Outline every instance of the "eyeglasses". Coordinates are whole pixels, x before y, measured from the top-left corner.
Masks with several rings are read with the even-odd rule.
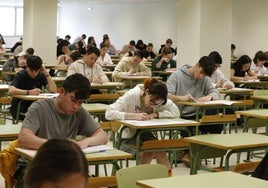
[[[159,102],[158,103],[159,99],[158,101],[154,100],[151,99],[150,102],[152,105],[152,106],[157,107],[159,107],[163,105],[164,101],[162,100]]]

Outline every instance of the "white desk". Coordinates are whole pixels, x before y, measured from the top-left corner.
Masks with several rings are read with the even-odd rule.
[[[205,159],[219,157],[223,157],[227,153],[225,157],[225,170],[228,171],[229,169],[229,158],[233,153],[246,152],[250,151],[268,149],[268,136],[256,134],[244,133],[239,133],[235,134],[213,134],[201,135],[184,138],[184,140],[188,141],[190,145],[191,159],[192,161],[190,174],[197,174],[198,164],[199,159]]]
[[[120,168],[117,162],[121,160],[131,159],[132,157],[132,155],[126,152],[115,149],[110,149],[112,150],[106,150],[105,152],[101,152],[85,154],[87,160],[89,165],[94,165],[105,164],[109,164],[107,163],[113,164],[113,165],[117,171]],[[30,160],[32,160],[35,156],[37,152],[37,150],[33,150],[22,148],[15,148],[15,152],[19,155],[24,157]],[[98,175],[98,172],[95,173]],[[96,170],[98,170],[97,167]]]
[[[19,133],[21,129],[21,124],[15,124],[13,125],[0,125],[0,151],[1,149],[1,144],[2,146],[1,142],[4,141],[9,141],[17,139]]]
[[[176,176],[172,177],[155,179],[147,180],[140,180],[136,182],[137,186],[144,188],[173,188],[177,187],[194,188],[240,188],[238,187],[245,188],[263,188],[268,187],[268,181],[263,180],[240,174],[227,171],[229,172],[222,172],[203,174],[187,176]]]
[[[122,127],[119,132],[117,136],[117,148],[120,148],[123,130],[127,128],[128,127],[133,128],[138,130],[142,130],[137,134],[136,142],[135,151],[138,153],[156,149],[159,150],[169,151],[171,150],[178,149],[183,147],[187,147],[188,149],[188,144],[183,140],[185,139],[172,139],[172,137],[171,136],[169,140],[155,140],[145,141],[141,147],[141,141],[140,136],[141,138],[142,133],[146,132],[157,131],[173,131],[182,130],[187,131],[186,127],[191,126],[198,126],[201,124],[199,123],[191,120],[187,120],[179,118],[171,118],[167,119],[163,118],[163,119],[159,118],[161,119],[154,119],[145,121],[129,120],[124,120],[112,121],[111,124],[112,130],[114,127],[118,127],[122,125]],[[139,164],[139,155],[136,155],[136,164]]]

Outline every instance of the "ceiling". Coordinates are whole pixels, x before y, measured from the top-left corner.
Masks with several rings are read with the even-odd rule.
[[[149,3],[166,2],[177,2],[177,0],[58,0],[59,6],[64,5],[62,6],[69,5],[74,5],[72,4],[80,5],[84,5],[101,4],[115,4],[132,3]],[[1,0],[0,2],[0,6],[23,6],[23,0]]]

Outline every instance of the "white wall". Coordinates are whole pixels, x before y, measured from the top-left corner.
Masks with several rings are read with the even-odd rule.
[[[246,54],[253,58],[255,54],[258,50],[268,51],[268,30],[267,17],[268,13],[267,9],[268,5],[268,0],[233,0],[233,6],[232,35],[232,41],[236,46],[236,54],[239,56]]]
[[[177,43],[179,47],[180,45],[179,52],[177,58],[178,62],[180,66],[186,64],[195,64],[198,60],[200,56],[200,0],[179,0],[178,13],[178,32]]]
[[[66,34],[70,34],[73,40],[74,39],[84,33],[88,36],[94,36],[98,46],[102,41],[103,34],[108,34],[112,42],[119,51],[123,45],[128,43],[132,39],[136,41],[141,38],[145,44],[151,42],[154,44],[154,51],[158,51],[161,44],[165,43],[166,39],[169,38],[173,39],[173,46],[176,46],[177,28],[177,3],[176,0],[172,2],[165,1],[158,3],[144,3],[126,4],[128,3],[118,4],[94,5],[93,10],[89,11],[86,6],[83,6],[59,7],[59,29],[58,33],[60,37],[64,37]]]
[[[155,51],[158,51],[160,44],[165,42],[166,38],[173,38],[174,46],[178,46],[179,55],[184,54],[184,57],[190,57],[192,54],[184,53],[184,49],[195,51],[198,46],[198,41],[195,43],[187,43],[188,38],[196,38],[195,30],[201,30],[195,27],[190,30],[185,29],[178,31],[177,29],[186,24],[195,24],[198,15],[200,14],[194,5],[201,0],[187,0],[193,3],[191,6],[187,6],[177,7],[177,1],[165,1],[158,3],[115,4],[99,5],[94,5],[92,11],[88,11],[86,6],[73,5],[72,7],[59,7],[59,27],[58,36],[63,37],[67,34],[71,35],[73,39],[83,33],[95,36],[98,45],[101,42],[103,34],[109,34],[112,42],[119,50],[123,44],[127,43],[132,39],[136,40],[143,39],[145,43],[153,42],[155,46]],[[248,54],[252,58],[257,50],[268,50],[268,39],[267,35],[268,31],[267,14],[268,0],[232,0],[232,24],[231,42],[237,45],[236,53],[239,55]],[[7,47],[11,47],[20,37],[11,37],[5,37]],[[187,15],[190,21],[185,21],[181,24],[181,19],[183,15],[183,11],[192,13]],[[180,56],[180,62],[187,63],[186,59]],[[213,16],[219,17],[216,10]],[[217,11],[226,11],[224,8]],[[216,27],[215,32],[220,29]]]

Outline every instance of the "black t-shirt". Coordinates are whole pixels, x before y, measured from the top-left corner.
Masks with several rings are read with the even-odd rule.
[[[35,88],[43,89],[42,88],[42,86],[46,86],[48,83],[47,79],[43,73],[39,73],[34,79],[29,76],[27,72],[27,70],[20,70],[15,76],[11,84],[11,86],[13,86],[19,89],[26,90],[31,90]],[[13,98],[12,101],[11,109],[10,110],[12,114],[16,114],[17,110],[18,103],[20,99]],[[32,101],[26,101],[21,103],[21,110],[19,111],[24,113],[27,112],[28,107],[32,104]]]

